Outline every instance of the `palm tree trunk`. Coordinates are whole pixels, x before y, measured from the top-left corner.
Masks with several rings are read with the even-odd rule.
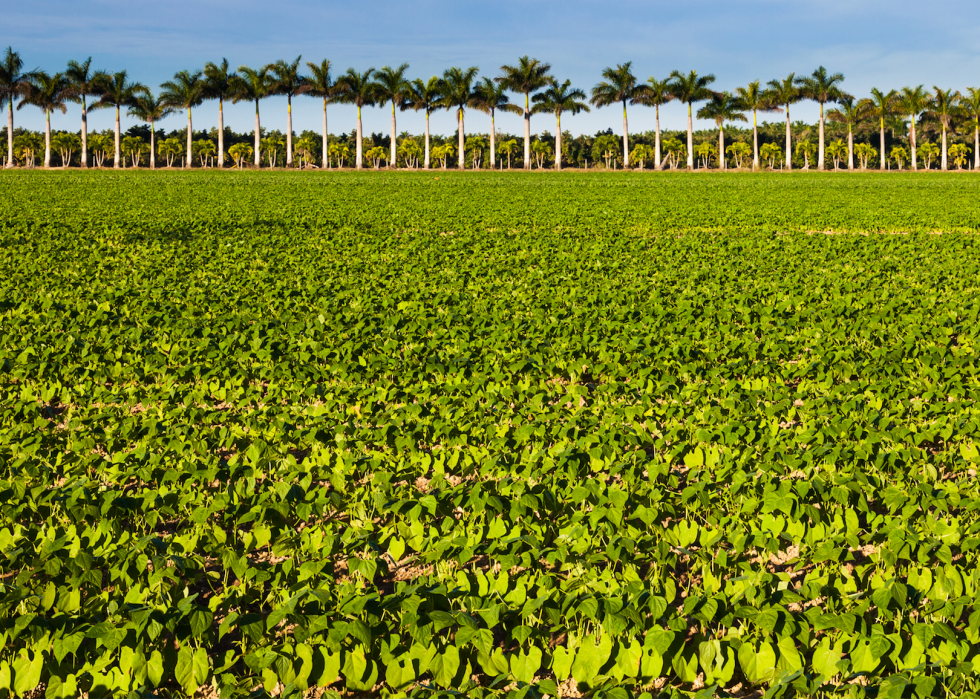
[[[692,103],[688,103],[687,134],[687,162],[688,170],[694,171],[693,137]]]
[[[556,113],[557,123],[557,128],[555,140],[555,171],[561,171],[562,167],[561,162],[561,153],[562,137],[560,121],[560,112]]]
[[[760,165],[758,140],[757,119],[757,113],[755,109],[753,109],[753,171],[759,170]]]
[[[917,171],[917,153],[916,130],[914,116],[913,114],[911,121],[910,142],[912,165],[913,171]]]
[[[974,146],[975,161],[974,166],[975,170],[980,168],[980,123],[979,121],[975,129],[975,148]]]
[[[718,163],[720,171],[724,171],[726,168],[725,147],[724,142],[724,135],[723,124],[719,124],[719,150]]]
[[[329,166],[328,132],[327,111],[327,100],[325,96],[323,98],[323,121],[322,130],[323,134],[322,141],[322,167],[327,170]]]
[[[151,149],[149,158],[150,162],[150,168],[155,170],[155,155],[156,151],[155,144],[155,134],[154,123],[151,119],[150,123]]]
[[[786,169],[788,170],[792,170],[792,136],[790,120],[789,104],[786,105],[786,143],[785,147],[786,151],[785,155]]]
[[[13,123],[14,125],[13,112],[14,108],[12,96],[8,97],[8,126],[7,130],[8,142],[8,156],[5,168],[14,168],[13,145]]]
[[[524,129],[524,170],[531,170],[530,135],[530,122],[529,99],[528,93],[525,93]]]
[[[192,112],[191,107],[188,107],[187,138],[187,158],[185,164],[185,168],[189,169],[192,168],[192,160],[193,156],[192,147]]]
[[[120,140],[120,109],[118,103],[116,106],[115,130],[114,137],[114,168],[117,169],[121,167],[120,162],[121,147]]]
[[[261,153],[260,130],[259,102],[256,98],[255,103],[256,108],[255,115],[254,151],[254,164],[256,168],[259,168],[261,164]]]
[[[424,159],[424,169],[429,170],[430,168],[430,128],[429,121],[430,113],[427,109],[426,112],[425,146]]]
[[[655,169],[659,171],[662,170],[661,161],[661,139],[659,117],[659,105],[655,105],[655,159],[656,157]]]
[[[461,170],[465,169],[464,131],[464,114],[461,106],[458,111],[458,169]]]
[[[944,124],[942,129],[941,156],[942,161],[941,166],[941,171],[947,171],[948,167],[947,154],[947,136],[945,124]]]
[[[493,109],[491,109],[491,121],[490,144],[490,169],[492,170],[496,169],[495,133],[495,114]]]
[[[46,119],[45,142],[45,149],[44,168],[50,168],[51,164],[51,138],[50,115],[50,110],[45,108]]]
[[[82,109],[81,124],[81,141],[82,145],[81,156],[81,168],[87,168],[88,166],[87,129],[87,107],[84,93],[81,96]]]
[[[852,129],[849,123],[848,140],[848,169],[853,171],[854,167],[854,149],[853,136]]]
[[[223,123],[223,98],[219,97],[219,113],[218,136],[218,167],[223,169],[224,165],[225,156],[223,136],[223,132],[224,128]]]
[[[880,170],[882,171],[886,170],[885,134],[885,131],[883,117],[880,120]]]
[[[291,95],[287,95],[287,116],[286,161],[286,167],[292,167],[293,163],[292,132]]]
[[[821,101],[820,106],[819,137],[818,152],[818,171],[824,171],[825,167],[824,129],[825,125],[824,116],[824,105]]]
[[[393,99],[392,103],[391,126],[391,133],[390,154],[389,169],[397,169],[397,162],[396,135],[397,131],[396,126],[396,120],[395,103]]]
[[[356,142],[356,169],[359,170],[363,169],[362,160],[363,156],[362,143],[362,131],[361,106],[358,104],[357,113]]]
[[[629,157],[630,153],[629,148],[628,132],[627,111],[626,102],[624,99],[623,106],[624,107],[623,114],[623,157],[624,169],[629,169]]]

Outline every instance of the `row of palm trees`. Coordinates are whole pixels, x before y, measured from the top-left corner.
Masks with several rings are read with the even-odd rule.
[[[755,81],[732,92],[711,90],[715,76],[674,71],[665,79],[638,80],[629,61],[603,70],[601,81],[592,88],[589,102],[585,92],[553,77],[550,64],[523,55],[514,65],[503,65],[499,76],[479,78],[479,69],[452,67],[426,81],[407,78],[408,63],[360,72],[352,68],[334,79],[330,60],[306,63],[309,75],[301,75],[301,56],[290,62],[280,60],[260,68],[242,66],[232,71],[227,60],[206,64],[203,70],[177,72],[155,97],[147,86],[130,80],[125,70],[114,73],[92,70],[91,57],[83,62],[69,61],[66,70],[52,75],[39,70],[25,71],[21,56],[8,47],[0,64],[0,100],[8,103],[8,168],[13,165],[13,109],[31,105],[44,110],[46,121],[44,166],[51,166],[51,111],[67,112],[67,102],[81,103],[81,162],[88,167],[87,116],[91,109],[115,108],[115,142],[114,167],[120,167],[120,109],[151,125],[150,166],[155,167],[154,123],[182,109],[187,111],[187,153],[192,150],[192,110],[207,100],[218,101],[218,166],[225,162],[223,106],[226,100],[255,103],[255,167],[260,165],[260,100],[276,95],[287,97],[286,166],[293,166],[292,99],[302,94],[322,99],[323,163],[328,162],[327,105],[332,102],[351,104],[357,107],[356,142],[356,168],[363,166],[362,108],[391,105],[390,163],[397,163],[397,112],[409,109],[426,113],[424,168],[431,167],[429,116],[438,109],[456,110],[459,153],[465,149],[464,111],[470,107],[490,115],[490,167],[496,166],[495,118],[498,111],[524,115],[524,169],[531,169],[531,115],[551,112],[556,118],[555,168],[561,170],[561,115],[621,104],[623,109],[623,153],[630,153],[627,105],[643,105],[655,108],[654,167],[662,169],[666,161],[661,150],[659,107],[676,100],[687,105],[687,167],[694,170],[693,123],[694,105],[704,102],[696,117],[715,121],[719,130],[719,153],[724,153],[724,123],[746,120],[751,111],[753,124],[753,169],[760,166],[757,112],[786,112],[786,168],[792,168],[791,106],[805,99],[820,104],[818,169],[825,170],[825,118],[848,125],[848,166],[854,168],[853,126],[871,118],[880,123],[881,169],[885,169],[885,121],[892,116],[910,117],[911,166],[917,170],[916,118],[934,118],[942,125],[942,170],[948,167],[947,133],[961,120],[973,121],[975,166],[980,168],[980,90],[971,87],[965,95],[936,87],[930,94],[921,85],[887,93],[874,88],[868,98],[857,100],[840,88],[845,76],[820,67],[807,77],[792,73],[782,80]],[[508,92],[523,96],[523,106],[511,103]],[[839,107],[824,112],[829,103]]]

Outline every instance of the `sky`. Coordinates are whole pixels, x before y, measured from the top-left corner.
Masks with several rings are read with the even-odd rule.
[[[629,0],[414,0],[288,0],[271,3],[260,0],[174,0],[156,5],[128,0],[48,0],[37,2],[5,1],[2,43],[19,52],[27,67],[59,72],[69,60],[93,57],[93,67],[113,71],[126,69],[132,78],[155,89],[180,69],[201,69],[205,63],[227,57],[231,65],[260,66],[278,59],[331,60],[335,75],[347,70],[410,63],[410,76],[427,78],[453,66],[476,66],[490,78],[525,54],[551,64],[554,76],[588,92],[600,80],[603,68],[630,60],[638,77],[665,78],[673,69],[716,75],[715,89],[732,90],[749,82],[809,73],[821,65],[845,75],[844,89],[861,98],[873,87],[887,89],[920,84],[961,89],[980,85],[980,14],[971,0],[952,0],[934,8],[906,0],[691,0],[676,2]],[[576,135],[611,128],[619,134],[622,126],[617,107],[562,118],[562,127]],[[294,101],[294,131],[321,129],[321,102],[301,96]],[[286,130],[286,98],[272,98],[261,102],[263,128]],[[251,131],[255,114],[251,104],[226,105],[226,124],[237,131]],[[338,104],[329,106],[330,132],[338,133],[355,128],[355,108]],[[390,109],[364,109],[364,133],[390,132]],[[675,103],[660,109],[664,129],[686,128],[686,109]],[[630,107],[630,132],[651,130],[655,122],[652,108]],[[206,103],[193,111],[195,131],[217,125],[217,103]],[[25,107],[15,113],[15,125],[41,129],[44,115],[35,108]],[[66,114],[51,117],[54,129],[79,129],[80,107],[72,105]],[[454,114],[445,111],[432,115],[432,132],[448,134],[455,130]],[[422,114],[398,113],[398,131],[423,132]],[[519,114],[497,115],[497,130],[519,134],[524,130]],[[467,132],[488,132],[489,116],[470,111],[466,120]],[[817,105],[805,103],[793,106],[792,119],[816,120]],[[113,114],[110,110],[90,114],[91,129],[112,128]],[[532,132],[555,131],[553,116],[534,115]],[[160,127],[175,130],[186,126],[186,114],[169,117]],[[124,117],[123,129],[137,122]]]

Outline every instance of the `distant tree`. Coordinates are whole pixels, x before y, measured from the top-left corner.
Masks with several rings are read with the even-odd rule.
[[[847,153],[847,169],[854,169],[854,152],[853,127],[867,117],[868,109],[863,101],[857,102],[851,95],[842,95],[839,100],[839,107],[828,111],[826,116],[832,121],[847,125],[848,130]],[[838,169],[839,163],[835,162],[835,170]]]
[[[142,157],[147,151],[147,144],[140,138],[136,136],[124,136],[122,143],[122,149],[124,157],[129,157],[131,163],[131,167],[139,167]]]
[[[768,112],[778,111],[778,107],[773,106],[772,95],[766,90],[761,87],[760,81],[756,80],[743,87],[736,88],[736,96],[740,101],[744,109],[752,111],[753,119],[753,169],[757,170],[760,166],[760,158],[758,136],[757,114],[759,111]]]
[[[770,169],[775,169],[776,162],[781,162],[782,154],[782,150],[778,144],[771,142],[763,144],[760,150],[760,154],[763,159],[767,161]]]
[[[707,100],[716,94],[707,87],[716,80],[713,74],[699,76],[695,71],[691,71],[686,75],[676,70],[671,73],[670,79],[671,91],[676,100],[686,103],[688,107],[687,140],[687,161],[688,169],[694,170],[693,121],[692,107],[693,103]]]
[[[936,144],[926,141],[925,141],[918,147],[919,153],[925,160],[925,169],[931,169],[931,162],[940,152],[940,147]]]
[[[893,146],[890,152],[890,158],[894,160],[899,170],[903,170],[903,165],[907,163],[909,158],[908,153],[904,147],[900,146]]]
[[[584,91],[571,87],[571,80],[566,80],[560,84],[554,79],[547,89],[533,96],[534,105],[532,111],[536,113],[547,112],[554,114],[557,122],[554,148],[555,158],[555,170],[561,171],[562,152],[562,139],[561,116],[565,111],[573,115],[583,111],[590,111],[588,105],[583,101],[586,97]],[[541,159],[538,158],[540,168]]]
[[[926,114],[940,123],[941,127],[941,171],[947,171],[948,164],[947,132],[953,128],[953,120],[964,112],[960,107],[962,96],[959,92],[951,89],[944,89],[934,86],[933,91],[933,97],[926,112]]]
[[[81,140],[79,135],[63,132],[52,136],[52,148],[59,153],[62,163],[62,167],[68,167],[72,160],[74,152],[81,149]]]
[[[974,128],[974,169],[980,170],[980,89],[976,88],[968,88],[966,93],[961,100],[961,106],[964,116],[972,120]]]
[[[509,139],[501,143],[499,147],[501,153],[507,156],[507,170],[511,169],[511,158],[513,153],[517,146],[517,141],[514,139]]]
[[[886,159],[885,138],[886,120],[890,119],[894,111],[897,94],[894,89],[886,93],[876,88],[872,88],[871,97],[862,99],[860,103],[868,118],[879,120],[880,150],[880,170],[884,171],[886,167]]]
[[[745,108],[743,102],[726,91],[714,95],[697,113],[698,118],[714,120],[719,130],[718,153],[718,165],[720,170],[726,169],[724,127],[724,121],[739,121],[746,122],[747,120],[743,112]]]
[[[615,163],[619,156],[620,140],[611,134],[603,134],[595,139],[592,148],[592,157],[595,162],[602,160],[605,164],[606,169],[614,169]]]
[[[933,96],[926,92],[922,84],[915,87],[904,87],[898,94],[895,101],[895,112],[903,116],[909,117],[911,121],[910,128],[910,142],[912,169],[917,171],[917,147],[916,116],[921,115],[929,106]]]
[[[770,80],[767,84],[767,91],[771,104],[785,109],[786,122],[785,129],[785,166],[787,170],[791,170],[793,153],[792,146],[792,132],[790,118],[790,106],[798,102],[801,97],[795,73],[790,73],[784,80]]]
[[[552,79],[550,75],[551,65],[524,55],[518,59],[517,64],[501,66],[502,75],[494,79],[501,85],[512,92],[524,95],[524,169],[531,169],[530,130],[531,105],[530,95],[548,86]]]
[[[865,143],[859,143],[854,148],[854,153],[858,158],[862,170],[866,170],[869,162],[871,160],[878,156],[878,152],[872,145]]]
[[[201,139],[193,142],[192,149],[193,156],[197,157],[202,168],[209,167],[216,154],[217,150],[214,142],[208,139]]]
[[[287,167],[291,167],[293,163],[292,126],[292,116],[291,105],[292,97],[307,90],[308,83],[299,73],[299,67],[301,60],[301,54],[292,62],[280,60],[268,65],[270,81],[270,93],[274,95],[285,96],[287,100],[287,122],[285,146],[285,159]]]
[[[13,115],[15,98],[20,98],[28,87],[29,81],[40,71],[23,71],[24,65],[19,53],[13,51],[9,45],[0,61],[0,102],[6,101],[8,107],[7,112],[8,116],[7,129],[8,152],[6,168],[14,167],[14,120]]]
[[[423,168],[430,169],[430,115],[436,109],[441,108],[441,100],[443,95],[444,87],[440,78],[433,76],[427,82],[416,78],[411,84],[411,93],[403,108],[415,111],[423,111],[425,115],[424,161]]]
[[[456,108],[458,140],[457,152],[459,153],[458,162],[458,169],[462,170],[465,166],[465,133],[464,124],[465,108],[472,103],[474,96],[473,82],[478,72],[478,68],[472,67],[465,70],[457,67],[452,67],[444,71],[442,82],[442,95],[440,99],[440,105],[447,109]],[[445,158],[443,160],[445,168]]]
[[[212,62],[206,63],[203,71],[204,99],[217,99],[219,106],[217,160],[218,168],[223,168],[225,157],[223,109],[224,100],[233,98],[235,72],[230,70],[228,60],[224,57],[219,65]],[[153,152],[151,143],[151,153]]]
[[[96,167],[102,167],[105,160],[114,147],[113,138],[107,134],[103,133],[92,133],[89,138],[89,145]]]
[[[838,102],[845,94],[838,85],[845,80],[842,73],[829,73],[824,66],[820,66],[809,76],[798,78],[797,81],[802,97],[818,102],[820,106],[818,158],[818,170],[825,170],[825,124],[824,105],[829,102]]]
[[[804,163],[804,170],[808,170],[810,166],[810,161],[816,150],[816,146],[808,140],[802,140],[798,141],[795,149],[797,157],[800,157]]]
[[[174,112],[173,108],[164,103],[161,99],[155,98],[148,92],[138,96],[129,109],[128,114],[140,120],[148,123],[150,127],[150,146],[149,150],[150,168],[155,170],[156,162],[155,123],[168,116]]]
[[[240,170],[244,162],[252,158],[252,147],[244,143],[238,143],[231,146],[228,151],[229,156],[233,159]]]
[[[962,170],[964,165],[968,162],[968,158],[971,148],[965,144],[961,143],[950,145],[948,155],[952,159],[958,170]]]
[[[736,168],[741,168],[743,162],[753,155],[753,149],[746,143],[741,141],[737,141],[726,147],[726,154],[730,156],[734,162]]]
[[[97,85],[100,75],[97,71],[91,69],[92,58],[90,57],[83,62],[69,60],[65,75],[71,102],[81,103],[81,168],[88,168],[88,133],[87,122],[88,110],[86,98],[97,94]]]
[[[237,73],[230,80],[230,90],[234,104],[245,101],[254,102],[255,110],[254,144],[253,153],[255,167],[260,167],[262,150],[261,139],[260,113],[259,109],[260,101],[271,95],[272,85],[267,66],[257,70],[246,66],[239,66]]]
[[[176,160],[184,155],[184,145],[180,138],[172,137],[161,141],[158,147],[159,153],[166,161],[168,168],[171,168]]]
[[[484,77],[475,87],[471,103],[472,107],[488,114],[491,118],[490,141],[490,169],[496,169],[496,140],[495,115],[498,110],[518,114],[523,113],[519,107],[510,103],[504,87],[488,77]],[[535,95],[535,100],[541,95]]]
[[[653,157],[656,170],[662,170],[662,152],[661,133],[659,115],[659,107],[674,99],[671,89],[671,83],[670,79],[658,80],[651,75],[647,81],[646,90],[633,99],[633,103],[655,107],[655,141]]]
[[[593,87],[590,102],[598,108],[621,103],[623,107],[623,153],[630,153],[629,145],[627,111],[627,104],[631,102],[636,103],[638,99],[646,96],[650,89],[645,83],[639,83],[631,68],[631,61],[611,67],[606,67],[602,73],[603,80]]]
[[[532,145],[532,152],[536,161],[538,169],[542,169],[544,166],[546,158],[552,155],[552,146],[541,140],[537,140]]]
[[[717,146],[709,141],[704,141],[696,147],[696,153],[701,163],[702,169],[707,169],[710,165],[711,158],[713,157],[717,159]]]
[[[202,79],[202,71],[192,72],[184,70],[174,74],[174,79],[161,84],[160,100],[166,105],[174,109],[187,109],[187,115],[186,152],[188,156],[185,162],[186,169],[192,167],[192,126],[192,108],[201,104],[205,97],[205,83]]]
[[[641,171],[645,170],[645,163],[654,157],[654,151],[648,146],[641,143],[634,146],[634,147],[630,154],[630,162],[633,163],[638,164]]]
[[[325,59],[319,64],[307,62],[307,67],[311,70],[311,75],[305,78],[306,94],[322,99],[322,141],[321,145],[322,153],[322,164],[323,168],[329,168],[330,156],[327,110],[328,102],[332,101],[337,89],[336,85],[332,78],[331,71],[331,62]]]
[[[393,168],[397,167],[396,109],[404,109],[404,105],[411,99],[412,87],[405,75],[409,66],[407,62],[396,68],[385,66],[376,73],[375,77],[377,98],[379,106],[384,107],[387,103],[391,102],[391,128],[389,165]]]
[[[18,105],[18,110],[27,105],[33,106],[42,110],[45,115],[45,142],[44,167],[48,169],[51,165],[51,129],[50,116],[52,110],[57,110],[63,113],[67,112],[66,103],[70,99],[69,85],[62,73],[52,75],[42,72],[36,72],[31,77],[21,95],[21,100]]]
[[[348,68],[347,72],[339,77],[336,84],[336,91],[339,102],[356,105],[357,110],[356,141],[356,148],[355,165],[356,169],[363,169],[363,141],[362,108],[376,104],[376,85],[373,79],[375,72],[374,68],[370,68],[360,74],[352,68]]]
[[[840,139],[836,139],[828,145],[826,151],[827,153],[833,161],[835,171],[839,170],[841,161],[851,156],[851,148]]]

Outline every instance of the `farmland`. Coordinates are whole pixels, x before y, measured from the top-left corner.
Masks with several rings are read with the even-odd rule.
[[[980,305],[980,181],[959,175],[602,175],[17,172],[0,174],[0,696],[79,696],[416,696],[531,697],[554,696],[976,696],[980,645],[978,327]]]

